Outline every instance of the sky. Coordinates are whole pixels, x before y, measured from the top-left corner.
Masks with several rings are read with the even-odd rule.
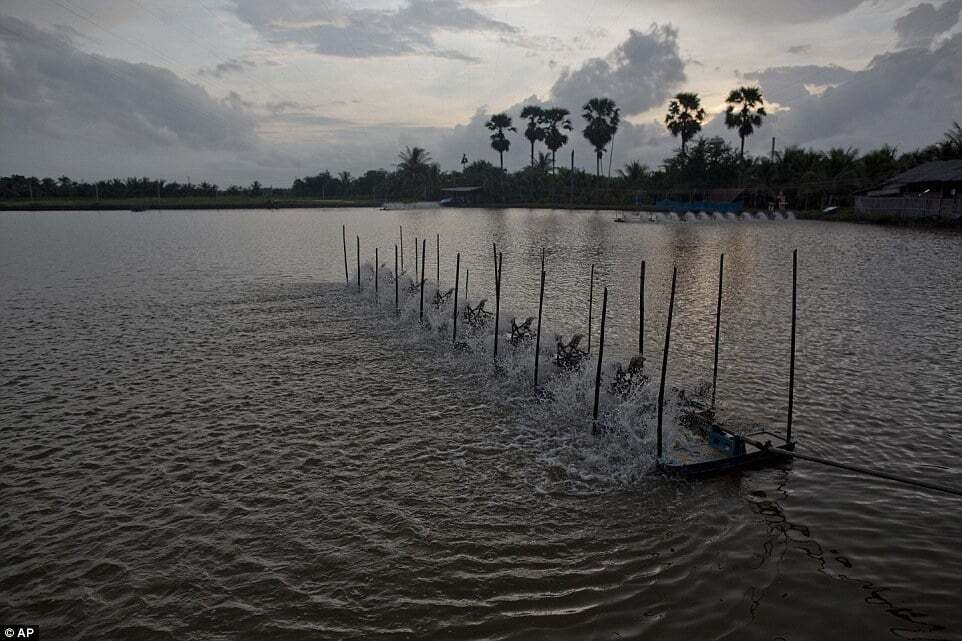
[[[526,103],[569,108],[576,130],[561,153],[564,163],[594,169],[594,155],[582,136],[581,105],[593,96],[608,96],[618,103],[624,120],[615,138],[610,160],[615,169],[635,159],[654,168],[680,144],[663,127],[664,112],[672,96],[681,91],[698,92],[709,115],[704,134],[721,136],[737,147],[737,135],[724,127],[721,115],[728,90],[747,83],[761,86],[770,116],[745,147],[750,153],[767,154],[772,144],[873,149],[887,143],[904,152],[935,142],[962,116],[962,0],[924,2],[889,0],[364,0],[0,0],[0,176],[15,173],[89,180],[117,176],[147,176],[179,181],[288,186],[294,178],[318,173],[392,168],[404,146],[424,146],[445,171],[459,168],[462,155],[498,163],[483,124],[492,113],[507,111],[519,126],[504,164],[513,171],[527,163],[530,151],[518,113]]]

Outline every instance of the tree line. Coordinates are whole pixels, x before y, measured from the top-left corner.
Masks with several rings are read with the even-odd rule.
[[[498,154],[499,167],[483,159],[470,162],[463,156],[460,171],[442,171],[426,149],[416,146],[402,150],[392,170],[375,169],[354,177],[348,170],[333,174],[327,171],[294,180],[290,189],[266,190],[256,181],[246,188],[232,186],[225,190],[209,183],[187,184],[142,178],[114,179],[90,183],[73,181],[63,175],[58,179],[17,176],[0,177],[0,199],[47,198],[136,198],[231,195],[236,196],[280,196],[329,200],[438,200],[446,187],[480,186],[479,202],[493,204],[647,205],[662,199],[712,200],[712,191],[732,187],[753,195],[755,205],[779,192],[785,193],[791,207],[800,209],[851,204],[854,193],[882,182],[900,172],[930,160],[962,158],[962,128],[956,122],[940,142],[904,154],[887,145],[863,154],[851,147],[819,151],[792,146],[768,155],[754,156],[745,154],[745,141],[761,127],[767,115],[762,91],[754,85],[734,88],[726,100],[725,125],[740,138],[737,149],[722,138],[700,136],[707,115],[697,93],[679,92],[669,103],[664,122],[668,131],[680,140],[680,147],[655,169],[633,160],[612,173],[612,150],[620,123],[620,108],[608,97],[591,98],[582,106],[583,136],[595,150],[595,173],[558,166],[557,154],[569,141],[569,134],[575,130],[570,111],[562,107],[532,104],[523,106],[519,114],[530,149],[529,165],[511,173],[504,170],[504,153],[510,150],[513,135],[519,133],[509,113],[494,114],[483,124],[490,133],[490,147]],[[602,164],[608,154],[607,173]]]
[[[62,199],[132,199],[186,197],[249,196],[256,197],[268,194],[273,190],[265,189],[258,180],[246,187],[234,185],[224,189],[207,182],[197,184],[172,182],[147,178],[129,177],[125,179],[116,178],[91,182],[75,181],[66,176],[61,176],[57,179],[30,177],[15,174],[8,176],[0,176],[0,200],[57,198]]]

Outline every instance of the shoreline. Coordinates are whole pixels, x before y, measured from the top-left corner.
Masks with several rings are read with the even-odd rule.
[[[0,201],[0,211],[15,212],[73,211],[125,211],[144,212],[170,210],[230,210],[263,209],[379,208],[384,204],[379,201],[359,200],[281,199],[240,197],[236,198],[188,198],[152,199],[126,199],[91,201],[58,201],[54,200],[32,201]],[[849,207],[830,213],[814,210],[792,211],[797,220],[816,220],[830,222],[918,227],[962,228],[962,220],[953,220],[933,218],[905,219],[893,215],[881,214],[871,215],[857,214]],[[657,213],[657,208],[640,208],[634,205],[563,203],[481,203],[453,206],[460,209],[549,209],[579,211],[620,212],[641,211]]]

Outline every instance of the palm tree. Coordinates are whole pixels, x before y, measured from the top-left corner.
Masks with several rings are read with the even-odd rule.
[[[416,146],[414,147],[406,147],[404,151],[400,152],[398,157],[401,162],[397,165],[398,171],[409,176],[417,176],[422,174],[428,166],[432,159],[429,153],[424,149]]]
[[[510,141],[505,135],[505,131],[516,132],[516,128],[512,126],[512,119],[505,113],[493,114],[485,126],[490,130],[495,132],[490,136],[491,140],[491,146],[499,153],[501,170],[504,170],[503,157],[504,152],[508,151],[510,147]]]
[[[567,109],[557,107],[544,109],[542,119],[544,124],[545,140],[545,144],[551,152],[551,165],[554,170],[555,166],[556,152],[568,142],[568,136],[561,132],[572,130],[572,123],[568,117],[570,113]]]
[[[582,116],[588,123],[583,132],[586,139],[594,146],[596,153],[596,175],[601,176],[601,160],[606,147],[616,133],[620,119],[620,110],[610,98],[592,98],[582,107],[583,111]]]
[[[638,161],[632,161],[624,166],[624,168],[618,170],[619,176],[624,179],[627,184],[635,184],[640,182],[648,176],[648,171],[647,167]]]
[[[665,124],[672,135],[676,137],[680,136],[682,143],[682,153],[685,153],[687,142],[702,129],[702,123],[707,115],[701,106],[698,94],[681,92],[677,94],[674,100],[670,101],[668,112],[665,119]]]
[[[526,105],[522,110],[520,116],[529,120],[523,135],[529,140],[531,147],[531,163],[533,167],[535,163],[534,149],[536,141],[543,141],[545,138],[545,130],[542,125],[543,123],[544,109],[536,105]]]
[[[552,161],[551,156],[542,152],[538,152],[538,156],[533,166],[536,170],[547,173],[551,169],[552,165]]]
[[[428,187],[428,181],[427,177],[430,171],[432,159],[430,155],[425,149],[416,146],[414,147],[406,147],[404,151],[400,152],[398,157],[401,162],[397,166],[398,172],[407,183],[416,186],[418,182],[423,182],[424,192],[426,195]]]
[[[731,91],[725,102],[729,104],[726,110],[725,123],[729,129],[737,129],[741,140],[740,158],[744,162],[744,154],[745,138],[753,134],[756,127],[761,127],[763,117],[767,116],[765,109],[761,89],[756,86],[742,87]]]

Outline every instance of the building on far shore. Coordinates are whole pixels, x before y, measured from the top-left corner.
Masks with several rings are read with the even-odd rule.
[[[442,188],[441,191],[446,196],[441,200],[442,204],[459,205],[473,205],[478,203],[482,194],[482,186],[463,186],[461,187],[454,187]]]
[[[894,177],[881,186],[863,192],[856,197],[855,208],[857,213],[872,216],[891,216],[904,219],[933,219],[956,220],[962,219],[962,159],[956,160],[936,161],[925,163]]]

